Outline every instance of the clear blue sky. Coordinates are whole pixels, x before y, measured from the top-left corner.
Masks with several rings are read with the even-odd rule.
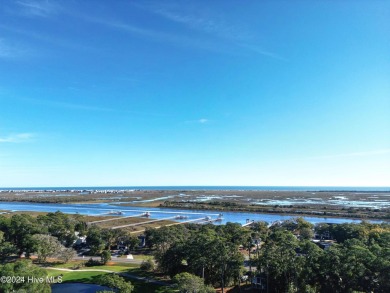
[[[0,187],[55,186],[172,185],[285,185],[310,186],[390,186],[390,1],[384,1],[86,1],[24,0],[4,1],[0,5]]]

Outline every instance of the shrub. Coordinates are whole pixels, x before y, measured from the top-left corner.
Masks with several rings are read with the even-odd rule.
[[[107,274],[101,276],[98,281],[99,284],[106,286],[113,289],[117,289],[119,293],[130,293],[132,292],[134,288],[131,284],[130,282],[126,282],[126,280],[118,275],[114,274]]]
[[[151,258],[148,258],[142,262],[140,266],[140,269],[144,271],[153,271],[155,268],[155,264]]]
[[[111,261],[111,254],[109,250],[104,250],[101,255],[101,262],[102,264],[106,264],[110,259]]]
[[[89,267],[92,266],[98,266],[103,264],[100,262],[100,261],[92,259],[91,257],[85,264],[85,266]]]

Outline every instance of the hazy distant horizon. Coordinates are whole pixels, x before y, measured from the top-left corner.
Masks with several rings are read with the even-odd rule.
[[[201,185],[197,186],[50,186],[22,187],[0,187],[0,190],[247,190],[270,191],[381,191],[379,192],[390,191],[390,186],[230,186],[226,185],[216,186],[210,186]]]

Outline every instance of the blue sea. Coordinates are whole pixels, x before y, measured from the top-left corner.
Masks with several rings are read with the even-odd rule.
[[[174,190],[179,191],[183,190],[187,191],[218,190],[234,190],[261,191],[343,191],[378,192],[390,192],[390,187],[362,187],[340,186],[80,186],[76,187],[72,187],[6,187],[0,188],[0,190],[9,190],[22,191],[29,190],[33,191],[50,190],[64,191],[65,190]]]

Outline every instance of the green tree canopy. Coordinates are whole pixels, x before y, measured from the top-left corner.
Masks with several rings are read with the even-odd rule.
[[[182,272],[184,273],[177,274],[173,279],[173,280],[177,285],[178,289],[180,293],[206,293],[213,292],[213,293],[216,291],[211,287],[209,287],[205,285],[203,279],[199,277],[186,272]]]
[[[98,280],[99,284],[106,286],[113,289],[117,289],[119,293],[130,293],[132,292],[134,288],[130,282],[128,282],[122,277],[116,274],[106,274],[101,276]]]
[[[47,258],[50,257],[56,257],[60,255],[61,251],[65,249],[65,247],[60,243],[56,237],[48,235],[40,234],[36,234],[31,237],[31,238],[34,244],[34,246],[33,244],[34,250],[37,254],[38,258],[38,262],[46,262]]]
[[[13,263],[9,263],[0,267],[0,275],[7,277],[17,277],[13,280],[21,280],[22,277],[24,281],[18,282],[0,282],[0,292],[21,292],[34,293],[38,292],[43,293],[50,293],[51,291],[50,284],[45,281],[41,283],[39,282],[28,281],[28,278],[42,278],[46,281],[47,273],[44,269],[32,264],[31,260],[20,260]]]

